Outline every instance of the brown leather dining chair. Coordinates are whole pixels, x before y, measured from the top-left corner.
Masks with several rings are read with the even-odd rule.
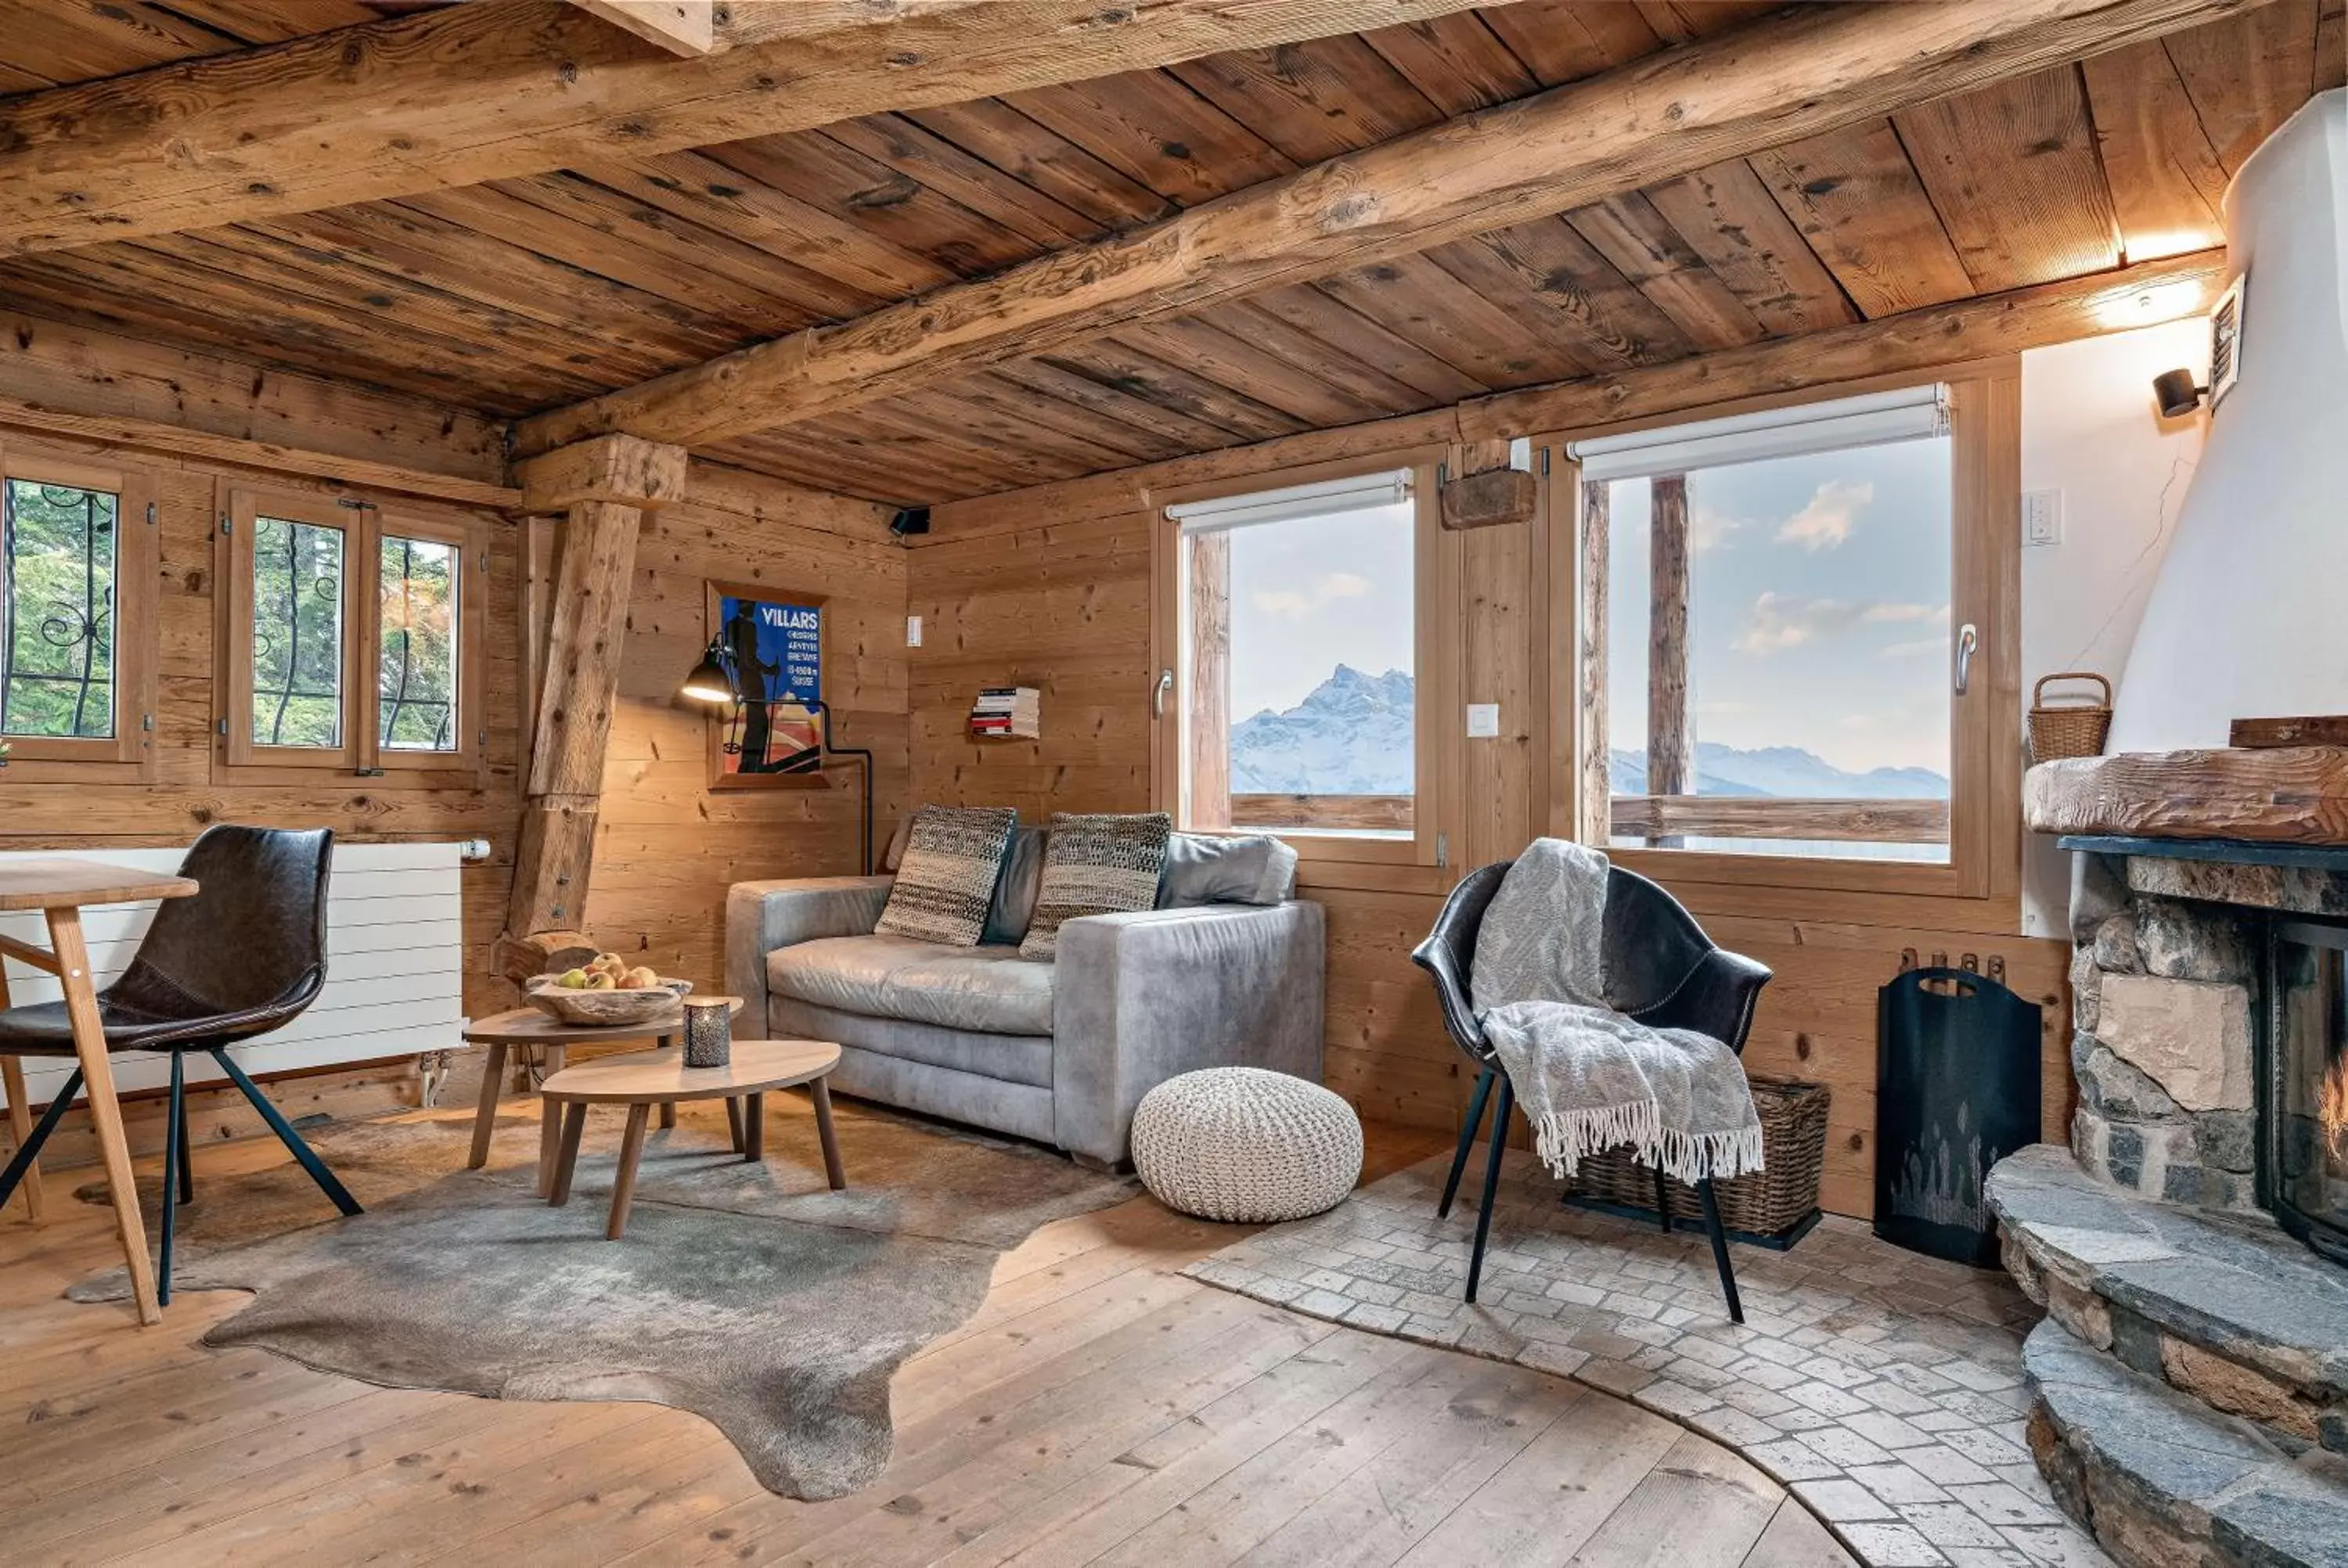
[[[169,1052],[170,1078],[158,1296],[170,1300],[175,1209],[193,1195],[186,1117],[184,1064],[189,1052],[208,1052],[343,1214],[361,1213],[357,1202],[226,1051],[229,1045],[278,1029],[301,1014],[317,998],[325,976],[332,833],[221,825],[207,829],[189,850],[179,872],[201,884],[197,895],[161,903],[129,968],[97,997],[108,1050]],[[0,1056],[72,1058],[76,1053],[64,1002],[56,1001],[0,1009]],[[77,1064],[0,1178],[0,1206],[9,1201],[82,1084]]]

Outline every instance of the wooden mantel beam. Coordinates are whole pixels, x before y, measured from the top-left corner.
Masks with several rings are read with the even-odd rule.
[[[534,452],[613,429],[695,446],[826,415],[1129,324],[1369,264],[1558,212],[1750,153],[2193,26],[2263,0],[1968,0],[1914,5],[1891,3],[1812,5],[1250,187],[1147,228],[1056,251],[984,280],[953,285],[841,324],[808,329],[522,422],[520,449]]]
[[[1421,20],[1467,9],[1478,0],[763,0],[727,6],[710,51],[682,59],[663,55],[581,6],[556,0],[480,0],[0,101],[0,254],[18,254],[232,223],[810,128],[873,112],[925,107],[1177,62],[1202,56]]]

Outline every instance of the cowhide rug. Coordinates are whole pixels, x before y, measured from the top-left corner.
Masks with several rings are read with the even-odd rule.
[[[623,1112],[592,1109],[570,1204],[556,1209],[532,1195],[538,1134],[534,1106],[501,1116],[487,1170],[465,1171],[470,1120],[353,1122],[318,1130],[310,1141],[368,1211],[343,1220],[297,1166],[198,1178],[195,1201],[180,1211],[174,1290],[242,1289],[257,1299],[204,1336],[212,1346],[253,1346],[374,1383],[530,1399],[644,1399],[695,1411],[723,1430],[769,1490],[806,1500],[846,1495],[876,1478],[891,1456],[890,1380],[903,1360],[965,1319],[983,1299],[997,1256],[1046,1222],[1113,1205],[1139,1190],[1132,1182],[1090,1173],[1049,1151],[842,1103],[837,1114],[849,1190],[828,1190],[810,1115],[793,1097],[770,1096],[765,1163],[751,1165],[729,1150],[723,1114],[688,1105],[676,1129],[649,1135],[624,1239],[602,1235]],[[72,1287],[77,1300],[122,1300],[128,1286],[119,1267]],[[151,1235],[161,1201],[159,1178],[141,1184]]]

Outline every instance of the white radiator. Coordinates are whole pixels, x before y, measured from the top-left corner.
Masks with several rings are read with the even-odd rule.
[[[457,1047],[460,1043],[462,938],[458,845],[453,843],[335,844],[329,890],[327,979],[318,999],[288,1026],[231,1048],[238,1065],[253,1074],[331,1066]],[[102,989],[128,966],[157,906],[151,903],[87,907],[82,917],[98,985]],[[0,852],[0,863],[68,856],[160,873],[177,869],[182,850],[157,849]],[[118,1091],[167,1086],[168,1058],[143,1052],[118,1052],[111,1059]],[[50,1101],[75,1065],[66,1058],[26,1058],[27,1098],[36,1106]],[[12,1004],[56,1000],[60,994],[55,979],[10,960],[5,961]],[[36,912],[0,912],[0,932],[47,948],[45,918]],[[209,1055],[194,1054],[186,1061],[190,1082],[225,1081]]]

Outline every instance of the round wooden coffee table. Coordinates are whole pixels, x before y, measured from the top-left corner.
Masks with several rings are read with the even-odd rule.
[[[685,1067],[682,1051],[666,1050],[606,1057],[561,1071],[543,1081],[540,1092],[549,1107],[562,1106],[564,1113],[549,1202],[558,1206],[567,1204],[589,1105],[625,1105],[628,1117],[614,1178],[606,1235],[616,1241],[623,1233],[651,1108],[691,1101],[743,1099],[741,1149],[747,1161],[763,1159],[764,1091],[807,1083],[810,1090],[829,1186],[839,1191],[846,1185],[836,1139],[826,1078],[840,1060],[840,1047],[835,1043],[802,1040],[736,1040],[727,1067]]]
[[[542,1056],[544,1076],[551,1077],[564,1069],[567,1048],[573,1045],[609,1045],[648,1040],[665,1049],[683,1037],[684,1022],[681,1006],[672,1008],[644,1023],[623,1026],[575,1025],[564,1022],[531,1005],[472,1021],[460,1036],[467,1043],[485,1045],[487,1054],[468,1162],[469,1169],[485,1166],[489,1151],[510,1050],[538,1050]],[[557,1150],[557,1118],[551,1104],[543,1108],[537,1187],[541,1196],[551,1189]],[[741,1137],[738,1103],[729,1100],[728,1110],[738,1148]],[[674,1105],[662,1107],[662,1126],[675,1126]],[[731,1003],[731,1014],[739,1015],[741,999],[718,998]]]

